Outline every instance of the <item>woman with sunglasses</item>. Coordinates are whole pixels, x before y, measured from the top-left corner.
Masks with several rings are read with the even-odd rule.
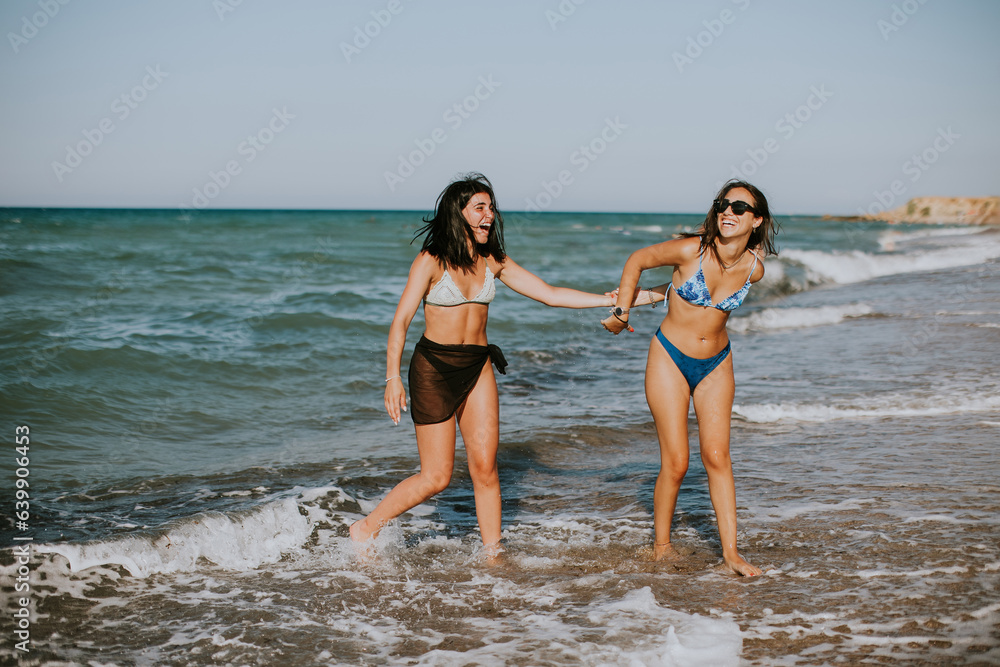
[[[421,470],[397,484],[369,515],[350,526],[350,538],[359,543],[376,536],[387,522],[448,487],[455,459],[456,425],[461,430],[473,485],[476,511],[481,537],[489,556],[496,555],[501,537],[501,497],[497,467],[499,439],[499,411],[497,387],[493,367],[503,374],[507,364],[498,346],[488,344],[486,332],[489,305],[495,296],[495,278],[516,292],[550,306],[585,308],[613,305],[615,293],[595,294],[549,285],[513,261],[504,250],[503,223],[490,182],[480,174],[470,174],[450,184],[439,196],[433,217],[416,234],[425,236],[422,249],[413,263],[393,319],[388,337],[385,408],[396,425],[408,403],[401,372],[401,361],[407,329],[422,302],[426,330],[415,346],[408,369],[409,409],[414,422]]]
[[[740,576],[756,576],[762,572],[738,554],[735,489],[730,452],[730,419],[735,390],[732,355],[726,325],[730,312],[740,306],[751,286],[765,275],[761,255],[777,254],[773,242],[777,229],[764,195],[750,183],[734,180],[723,185],[698,232],[632,252],[623,269],[616,305],[602,324],[615,335],[627,328],[629,311],[643,270],[672,265],[672,281],[641,294],[639,302],[666,300],[670,291],[668,312],[650,344],[645,375],[645,392],[658,434],[662,465],[654,489],[654,560],[680,557],[670,542],[671,525],[681,483],[688,469],[689,456],[687,422],[689,403],[693,399],[698,424],[701,455],[708,477],[710,496],[716,515],[725,565]]]

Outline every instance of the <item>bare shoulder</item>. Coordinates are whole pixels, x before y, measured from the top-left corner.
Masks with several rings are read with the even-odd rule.
[[[765,272],[764,259],[759,253],[754,253],[757,258],[757,263],[750,277],[750,282],[755,283],[761,280],[764,276]]]
[[[678,252],[685,261],[697,258],[701,252],[701,237],[693,236],[695,237],[683,237],[666,242],[675,246]]]
[[[698,258],[700,243],[700,237],[685,237],[670,240],[641,249],[633,255],[641,268],[646,269],[664,266],[680,266]]]
[[[515,270],[520,267],[508,254],[501,263],[491,256],[487,256],[486,259],[487,265],[495,276],[499,278],[506,268],[512,268]]]
[[[411,265],[411,274],[430,275],[439,272],[443,272],[444,268],[440,260],[432,255],[427,250],[422,250],[416,257]]]
[[[418,284],[429,284],[436,277],[440,278],[443,275],[444,269],[438,259],[426,251],[421,251],[414,260],[411,265],[408,282]]]
[[[426,250],[422,250],[416,257],[411,265],[415,268],[419,267],[421,268],[429,266],[432,267],[439,265],[439,260],[432,255]]]

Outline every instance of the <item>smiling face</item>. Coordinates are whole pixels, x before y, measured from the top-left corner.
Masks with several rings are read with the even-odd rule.
[[[751,210],[747,210],[741,215],[737,215],[733,210],[732,203],[740,201],[756,209],[756,202],[750,192],[741,187],[736,187],[725,193],[723,197],[730,202],[725,211],[717,213],[717,223],[720,236],[725,238],[747,234],[762,223],[762,218]]]
[[[481,192],[472,196],[466,206],[462,210],[462,214],[471,229],[477,244],[482,245],[487,243],[495,215],[491,198],[487,193]]]

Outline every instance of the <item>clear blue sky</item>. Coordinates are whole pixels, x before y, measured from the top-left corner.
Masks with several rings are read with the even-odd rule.
[[[281,2],[274,0],[5,0],[0,6],[0,119],[0,206],[427,209],[454,174],[477,169],[493,180],[502,208],[519,211],[534,200],[543,210],[670,212],[703,211],[718,185],[738,170],[767,192],[778,213],[851,213],[870,206],[897,181],[897,204],[913,196],[1000,195],[1000,1],[979,0],[622,2],[584,0]]]

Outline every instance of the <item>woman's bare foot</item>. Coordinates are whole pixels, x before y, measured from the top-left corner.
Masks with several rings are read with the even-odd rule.
[[[738,575],[748,577],[760,576],[764,572],[759,568],[751,564],[742,558],[738,553],[731,557],[724,557],[725,564],[728,569]]]
[[[655,543],[653,549],[653,560],[656,561],[664,560],[669,562],[680,560],[682,556],[672,545],[669,541],[666,543]]]
[[[504,555],[505,550],[499,542],[484,546],[481,553],[483,560],[487,565],[494,566],[502,565],[505,561]]]

